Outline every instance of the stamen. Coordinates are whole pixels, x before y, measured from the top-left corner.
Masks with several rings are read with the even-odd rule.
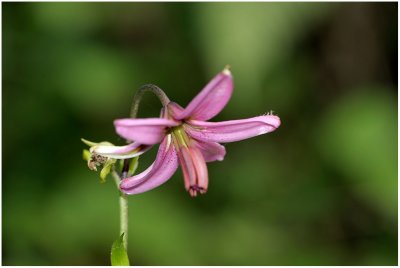
[[[193,197],[197,196],[198,193],[202,194],[206,193],[208,185],[208,174],[206,164],[201,152],[200,152],[198,148],[194,146],[189,137],[186,133],[182,126],[178,126],[171,129],[171,134],[174,145],[178,154],[180,164],[183,174],[185,187],[189,194]]]
[[[207,192],[207,189],[205,189],[196,185],[194,185],[189,188],[189,193],[192,197],[196,197],[197,195],[197,193],[204,194]]]
[[[224,69],[223,72],[223,73],[227,75],[231,75],[230,68],[232,67],[228,64],[227,64]]]

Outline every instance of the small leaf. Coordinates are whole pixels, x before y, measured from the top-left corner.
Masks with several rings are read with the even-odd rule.
[[[118,161],[119,163],[118,169],[119,173],[122,173],[122,171],[124,163],[124,159],[121,159]]]
[[[135,157],[133,158],[132,158],[129,165],[128,176],[132,176],[135,172],[138,166],[138,158],[140,157]]]
[[[106,181],[106,177],[110,172],[112,167],[115,162],[116,161],[112,159],[108,159],[104,165],[100,173],[100,182],[103,183]]]
[[[107,141],[103,141],[98,143],[89,141],[85,139],[81,138],[81,141],[87,145],[87,146],[91,147],[95,147],[99,145],[114,146],[113,144]]]
[[[81,141],[90,147],[96,146],[97,144],[97,143],[89,141],[85,139],[81,138]]]
[[[111,251],[111,262],[112,266],[129,266],[129,259],[126,250],[124,246],[123,240],[124,238],[124,234],[123,234],[113,243]]]

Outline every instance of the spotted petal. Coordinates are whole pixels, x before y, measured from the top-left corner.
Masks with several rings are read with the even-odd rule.
[[[126,139],[131,141],[135,141],[143,144],[152,145],[160,142],[164,138],[165,134],[165,129],[169,127],[177,126],[179,124],[172,120],[161,118],[152,118],[138,119],[129,118],[125,119],[118,119],[114,121],[117,134]]]
[[[242,140],[260,135],[271,132],[280,126],[280,121],[279,117],[272,115],[265,115],[247,119],[226,121],[222,122],[207,122],[195,120],[189,120],[187,124],[184,125],[185,131],[192,137],[198,140],[209,142],[213,142],[224,143]]]
[[[208,120],[212,118],[220,112],[225,106],[229,100],[232,94],[233,88],[233,81],[232,76],[229,70],[225,69],[211,80],[205,87],[189,104],[181,113],[177,114],[175,118],[178,120],[186,119],[188,118],[198,120]]]
[[[215,142],[206,142],[192,139],[192,141],[197,148],[199,149],[203,156],[206,162],[221,161],[223,160],[226,153],[225,147]]]
[[[139,174],[129,178],[124,179],[121,181],[120,188],[124,193],[129,194],[137,194],[148,191],[152,189],[157,187],[165,182],[172,177],[178,166],[178,159],[177,154],[175,148],[171,142],[171,138],[169,134],[162,142],[159,149],[155,162],[148,168],[143,172]]]

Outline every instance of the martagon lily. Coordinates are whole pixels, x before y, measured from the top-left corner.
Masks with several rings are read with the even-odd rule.
[[[280,126],[280,119],[277,115],[268,114],[247,119],[225,121],[221,122],[206,122],[221,111],[229,101],[233,90],[233,81],[231,72],[226,68],[212,79],[205,87],[189,104],[185,109],[167,99],[162,109],[160,118],[132,118],[118,119],[114,121],[116,131],[120,136],[135,144],[123,148],[122,153],[127,155],[131,152],[140,154],[154,144],[161,143],[154,163],[143,172],[134,176],[123,179],[120,184],[121,191],[126,194],[137,194],[148,191],[164,183],[170,179],[180,165],[183,172],[184,186],[191,196],[195,196],[199,193],[203,194],[207,192],[209,180],[206,162],[219,161],[223,160],[226,152],[225,147],[220,144],[238,141],[274,131]],[[97,154],[102,154],[101,150],[96,150]],[[99,147],[103,150],[108,148]]]

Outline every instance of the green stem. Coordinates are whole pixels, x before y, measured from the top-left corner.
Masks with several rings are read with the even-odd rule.
[[[122,193],[120,193],[119,201],[120,207],[120,232],[121,236],[123,233],[124,235],[123,241],[125,249],[127,250],[128,242],[128,200],[126,195]]]
[[[120,215],[120,235],[124,234],[124,238],[123,239],[125,250],[127,250],[128,240],[128,200],[126,195],[119,190],[119,197]],[[120,177],[115,170],[114,170],[112,174],[114,178],[117,188],[119,189],[119,186],[121,179]]]
[[[146,84],[139,88],[134,97],[132,103],[130,115],[131,118],[136,118],[139,107],[139,104],[142,97],[145,92],[151,92],[155,94],[160,100],[163,106],[166,106],[170,101],[166,94],[157,86],[152,84]]]
[[[121,177],[114,169],[112,173],[117,187],[119,191],[120,220],[120,235],[124,234],[123,243],[126,251],[127,251],[128,239],[128,202],[127,195],[120,191],[119,186],[121,180],[127,177],[128,173],[132,175],[137,167],[137,158],[135,158],[130,164],[130,160],[126,159],[124,160],[121,175]],[[139,106],[140,101],[142,97],[145,92],[151,92],[155,94],[160,100],[165,107],[170,101],[164,92],[160,88],[152,84],[148,84],[141,87],[136,93],[133,100],[130,114],[131,118],[136,118]]]

